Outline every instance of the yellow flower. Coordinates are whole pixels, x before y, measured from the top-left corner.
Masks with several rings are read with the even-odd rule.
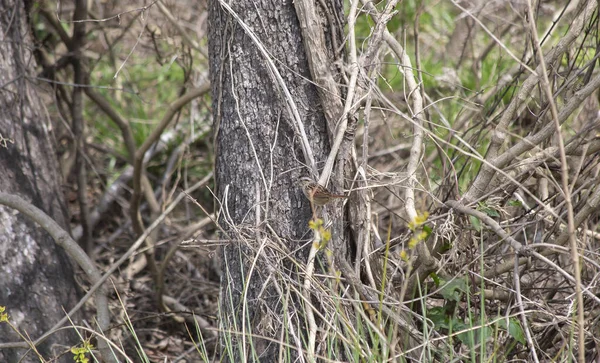
[[[407,250],[403,250],[400,252],[400,256],[403,261],[408,262],[408,255],[406,251]]]
[[[411,249],[415,248],[415,247],[419,242],[419,240],[413,237],[413,238],[410,239],[408,243],[408,247]]]

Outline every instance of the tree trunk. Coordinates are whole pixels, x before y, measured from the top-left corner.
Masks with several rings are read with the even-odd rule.
[[[292,97],[302,120],[317,162],[324,161],[329,145],[326,122],[316,89],[311,80],[300,28],[292,1],[260,0],[251,2],[241,1],[229,2],[239,21],[216,1],[210,2],[209,25],[209,47],[215,136],[217,197],[220,202],[219,220],[226,244],[222,250],[221,317],[225,360],[238,361],[242,358],[268,362],[277,361],[281,354],[289,354],[290,348],[274,343],[282,340],[300,349],[305,323],[298,300],[290,297],[290,291],[280,280],[290,279],[299,283],[303,278],[291,260],[295,258],[303,267],[311,244],[312,232],[307,228],[312,209],[297,183],[300,177],[310,175],[288,111],[281,87],[267,64],[267,60],[240,21],[249,27],[268,52]],[[289,254],[283,261],[278,254],[282,249]],[[253,336],[263,336],[268,339],[249,338]]]
[[[34,76],[35,63],[31,50],[33,46],[29,33],[26,14],[22,1],[0,0],[0,27],[0,79],[0,133],[0,191],[17,194],[42,210],[64,228],[68,228],[67,213],[60,186],[55,154],[49,133],[49,125],[43,122],[47,120],[41,101],[26,77]],[[25,335],[34,340],[50,328],[75,304],[77,294],[71,264],[64,252],[45,231],[27,218],[7,207],[0,206],[0,305],[6,305],[9,320]],[[55,333],[38,346],[38,350],[46,359],[65,352],[78,340],[68,329]],[[4,322],[0,327],[0,342],[22,341],[19,336]],[[16,362],[26,350],[0,350],[0,362]],[[40,362],[38,358],[30,351],[23,362]]]

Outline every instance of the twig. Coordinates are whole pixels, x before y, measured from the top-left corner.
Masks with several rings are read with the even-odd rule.
[[[515,293],[523,329],[525,333],[526,339],[532,355],[535,362],[539,363],[539,361],[533,341],[526,314],[524,309],[524,305],[521,292],[520,284],[519,267],[519,262],[515,259],[514,261],[513,278],[515,286]]]
[[[75,261],[86,274],[92,283],[98,285],[95,290],[90,290],[82,300],[77,304],[81,306],[88,300],[91,295],[101,284],[103,280],[100,271],[96,268],[94,263],[82,249],[70,236],[66,231],[44,212],[18,196],[0,192],[0,203],[9,207],[17,210],[25,215],[34,221],[50,234],[56,243],[64,249],[67,254]],[[107,330],[110,324],[110,316],[105,289],[98,289],[96,296],[96,307],[97,311],[99,328],[103,331]],[[48,332],[44,334],[39,338],[35,340],[34,344],[37,345],[54,332],[59,327],[67,321],[77,310],[74,308],[58,323]],[[27,346],[27,343],[0,343],[0,349],[18,346]],[[102,343],[103,347],[102,354],[105,359],[112,361],[112,356],[110,350],[105,350],[106,345]]]
[[[328,124],[328,131],[332,134],[339,119],[343,111],[342,99],[339,88],[330,70],[331,60],[328,56],[327,47],[321,22],[317,13],[317,8],[313,1],[305,0],[295,0],[293,3],[300,23],[300,27],[304,46],[307,57],[312,80],[315,82],[321,103],[322,109]],[[329,24],[331,33],[336,31],[334,24]]]
[[[522,244],[506,233],[498,223],[490,217],[484,213],[463,205],[460,201],[450,200],[445,202],[447,206],[461,213],[469,215],[475,217],[479,219],[489,227],[491,228],[494,233],[495,233],[505,241],[509,243],[516,253],[523,256],[527,256],[529,252],[527,246],[523,246]]]
[[[531,0],[527,0],[528,8],[528,15],[534,45],[539,58],[539,67],[541,70],[542,87],[549,103],[552,117],[556,130],[560,159],[562,182],[562,190],[567,209],[567,227],[569,235],[575,280],[575,289],[577,300],[578,320],[578,343],[579,347],[578,351],[579,361],[584,363],[585,359],[585,335],[584,304],[581,286],[581,274],[577,241],[575,237],[575,233],[574,216],[571,193],[568,177],[568,166],[565,152],[565,148],[557,109],[551,89],[542,50],[540,46],[532,8]],[[590,0],[593,4],[598,2]]]
[[[166,7],[163,3],[163,0],[158,0],[156,4],[158,8],[169,21],[177,30],[181,36],[184,42],[191,48],[197,51],[203,55],[207,58],[209,58],[205,50],[201,48],[195,40],[193,40],[172,14]]]
[[[302,294],[307,302],[311,302],[311,282],[313,278],[315,260],[318,252],[319,238],[318,232],[314,230],[314,236],[307,260],[304,278]],[[315,348],[317,329],[318,328],[316,323],[312,304],[308,305],[305,310],[308,323],[308,336],[307,357],[309,362],[314,362]]]
[[[142,189],[142,181],[146,180],[143,176],[144,172],[143,167],[145,154],[148,150],[159,138],[171,121],[174,115],[183,107],[192,100],[205,94],[210,90],[210,85],[208,82],[197,88],[193,89],[179,98],[169,105],[163,117],[157,126],[135,153],[134,161],[133,184],[133,191],[130,203],[130,209],[129,211],[134,231],[138,236],[142,234],[144,230],[143,225],[139,211],[139,206],[141,201]],[[158,270],[155,264],[151,243],[148,240],[148,251],[147,256],[149,265],[154,279],[156,279],[158,274]],[[150,188],[147,193],[153,193]]]
[[[336,262],[349,283],[362,297],[367,302],[372,305],[376,309],[380,309],[391,319],[413,338],[417,341],[423,341],[423,336],[417,329],[397,313],[393,311],[386,305],[380,305],[380,299],[372,295],[369,291],[354,274],[350,265],[342,256],[336,255]]]
[[[517,254],[524,256],[532,256],[542,261],[553,268],[570,281],[576,284],[576,279],[559,266],[540,253],[533,251],[530,246],[524,246],[506,233],[498,223],[486,214],[465,206],[460,202],[451,200],[446,202],[447,206],[459,212],[476,217],[484,223],[503,240],[508,242]],[[600,302],[600,298],[587,290],[584,292],[595,301]],[[514,265],[514,259],[512,259],[503,266],[510,264],[511,266],[506,268],[505,272],[509,271]],[[525,263],[526,261],[519,260],[519,264]],[[549,254],[550,250],[544,254]]]
[[[132,165],[136,150],[135,142],[131,128],[128,122],[124,119],[121,116],[110,104],[106,99],[92,88],[86,87],[84,89],[87,96],[115,123],[120,130],[128,153],[128,160]]]
[[[452,0],[452,3],[458,8],[470,17],[481,26],[482,29],[512,58],[518,63],[525,69],[532,73],[536,73],[509,50],[504,44],[504,43],[497,38],[481,21],[480,19],[475,16],[468,10],[463,7],[456,1]]]
[[[405,210],[410,221],[414,220],[417,216],[415,205],[415,189],[417,185],[416,172],[421,159],[424,133],[423,126],[423,102],[419,85],[416,81],[412,70],[412,66],[410,58],[406,53],[404,49],[388,31],[384,28],[383,37],[398,58],[399,62],[399,71],[404,75],[408,89],[408,96],[412,98],[411,106],[411,120],[413,127],[413,138],[407,170],[408,180],[405,187]],[[419,265],[409,284],[408,291],[412,291],[416,284],[416,278],[424,279],[429,273],[438,267],[435,258],[432,257],[427,244],[423,243],[419,243],[416,248],[419,260],[417,262]],[[377,11],[373,4],[363,1],[370,12],[371,16],[377,21]]]
[[[163,309],[165,306],[163,303],[162,298],[164,291],[164,275],[169,262],[176,252],[180,246],[182,242],[186,237],[180,239],[169,249],[162,262],[158,267],[158,273],[156,279],[156,291],[159,308]],[[213,177],[213,172],[211,172],[193,186],[194,189],[197,189],[207,184],[209,180]],[[209,217],[202,220],[205,226],[212,221]],[[191,189],[188,193],[193,191]]]
[[[329,154],[322,172],[319,178],[319,184],[326,186],[334,164],[338,151],[343,140],[343,137],[347,127],[348,121],[348,115],[358,102],[354,102],[358,77],[360,70],[357,55],[356,41],[354,29],[356,20],[357,0],[354,0],[350,8],[350,12],[348,18],[348,30],[349,64],[351,71],[343,112],[340,116],[339,122],[333,137],[333,143]]]
[[[521,153],[526,151],[539,144],[529,138],[523,140],[499,157],[498,152],[506,140],[507,134],[508,126],[513,119],[520,105],[529,98],[533,89],[539,83],[539,69],[536,69],[536,73],[532,73],[520,88],[519,92],[512,100],[503,113],[501,118],[492,135],[492,139],[487,152],[487,160],[491,160],[492,167],[488,164],[483,165],[477,177],[467,192],[464,196],[465,203],[468,203],[478,199],[481,195],[485,194],[496,171],[496,168],[502,168],[507,163]],[[546,56],[545,59],[546,63],[554,63],[572,44],[582,31],[592,16],[594,16],[597,3],[596,1],[588,1],[587,6],[573,22],[568,32]],[[526,150],[516,153],[510,152],[525,149]],[[553,131],[555,126],[550,125]],[[565,106],[563,111],[569,108]],[[569,103],[574,101],[572,98]],[[570,113],[564,117],[570,116]]]
[[[125,254],[115,262],[111,266],[89,289],[88,291],[72,309],[68,312],[68,316],[74,315],[102,285],[124,262],[128,260],[133,253],[140,247],[151,232],[160,225],[163,221],[187,194],[183,190],[165,210],[142,234],[133,244]],[[68,317],[64,317],[43,335],[36,340],[36,344],[52,334],[64,324],[68,321]],[[65,232],[66,236],[59,235],[57,241],[63,243],[70,238]],[[90,262],[83,265],[87,268],[93,267],[91,260]],[[0,198],[6,197],[14,197],[0,192]],[[79,250],[85,257],[85,253],[80,249]],[[49,218],[49,223],[55,222]],[[4,347],[3,344],[0,344],[0,349]],[[5,203],[0,199],[0,203]],[[193,185],[190,189],[195,188]]]
[[[82,243],[88,254],[92,254],[93,250],[92,239],[92,233],[90,225],[89,211],[87,193],[87,170],[85,160],[85,122],[83,118],[83,89],[79,87],[74,87],[72,91],[72,101],[71,112],[76,154],[76,159],[75,163],[77,176],[77,192],[80,211],[80,218],[83,231],[82,238]],[[70,42],[71,46],[72,57],[70,58],[73,69],[73,82],[76,84],[84,84],[85,79],[84,74],[84,64],[83,47],[85,46],[86,22],[79,22],[74,24],[73,35]],[[81,20],[87,18],[87,1],[83,0],[77,0],[75,3],[75,9],[73,15],[74,20]]]

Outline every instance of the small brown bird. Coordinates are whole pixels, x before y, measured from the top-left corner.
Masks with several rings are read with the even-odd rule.
[[[338,195],[332,193],[323,186],[314,181],[308,177],[302,177],[300,180],[300,185],[305,196],[314,204],[312,205],[321,206],[325,205],[334,199],[341,198],[349,198],[345,195]]]

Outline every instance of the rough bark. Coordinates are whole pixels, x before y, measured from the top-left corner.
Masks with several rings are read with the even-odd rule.
[[[68,229],[67,214],[60,185],[55,154],[42,104],[28,78],[34,74],[35,63],[32,53],[32,44],[25,10],[21,1],[0,0],[0,93],[0,189],[20,196],[44,211],[63,227]],[[36,339],[64,316],[64,312],[74,305],[77,294],[71,265],[63,250],[57,246],[49,235],[33,222],[11,209],[0,205],[0,305],[5,305],[11,322],[32,339]],[[76,336],[64,330],[54,334],[37,347],[39,352],[47,359],[61,353],[77,342]],[[16,362],[25,350],[0,350],[0,362]],[[6,324],[0,324],[0,342],[21,341]],[[40,362],[33,353],[29,352],[23,362]]]
[[[232,16],[220,6],[218,1],[212,1],[210,7],[209,42],[216,153],[216,171],[217,197],[221,203],[219,220],[230,242],[222,250],[221,328],[233,339],[233,350],[223,353],[231,359],[239,358],[241,354],[262,361],[277,361],[280,346],[269,339],[253,339],[252,344],[242,342],[241,331],[264,336],[279,341],[288,315],[295,302],[285,301],[285,291],[278,290],[276,262],[268,258],[271,248],[278,244],[301,262],[305,262],[311,236],[307,226],[311,216],[310,205],[295,182],[302,176],[310,175],[310,169],[302,165],[305,161],[280,89],[263,56],[246,32]],[[252,2],[234,1],[230,5],[240,18],[256,34],[270,54],[294,99],[310,141],[317,162],[324,160],[329,147],[325,117],[322,112],[316,87],[312,84],[298,20],[291,0],[261,0]],[[288,275],[300,282],[292,263],[288,263]],[[292,315],[299,325],[304,325],[296,310]]]

